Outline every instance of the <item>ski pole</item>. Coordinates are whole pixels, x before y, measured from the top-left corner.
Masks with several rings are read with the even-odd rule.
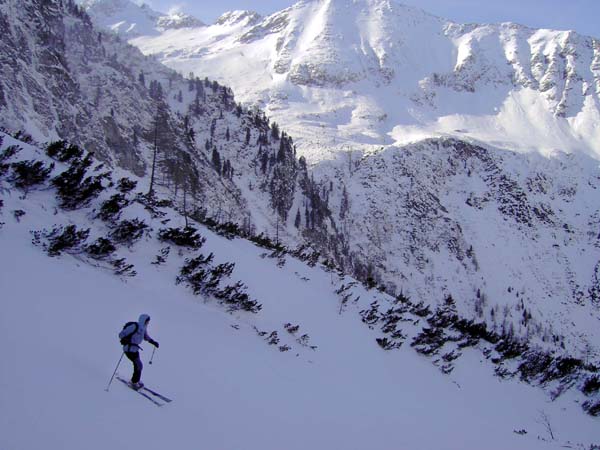
[[[113,373],[113,374],[105,391],[108,392],[111,384],[117,371],[123,357],[124,353],[123,351],[122,353],[119,360],[114,372]]]
[[[156,347],[154,347],[153,350],[150,361],[149,362],[150,365],[152,365],[152,363],[155,351],[156,351]]]

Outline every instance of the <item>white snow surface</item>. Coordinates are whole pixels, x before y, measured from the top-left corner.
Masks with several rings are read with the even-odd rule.
[[[194,252],[173,248],[165,266],[149,264],[164,245],[151,236],[164,225],[135,204],[125,212],[127,218],[140,217],[152,227],[151,233],[132,246],[118,252],[137,267],[137,277],[123,279],[75,254],[51,258],[32,244],[30,231],[70,223],[92,228],[92,237],[106,233],[106,224],[92,219],[97,203],[73,213],[59,209],[51,189],[33,190],[26,195],[0,180],[0,198],[5,203],[0,211],[0,284],[4,300],[0,304],[0,341],[3,345],[0,379],[0,449],[22,450],[45,448],[104,450],[108,448],[247,449],[508,449],[589,448],[600,441],[597,419],[586,416],[575,402],[577,394],[570,391],[552,402],[544,391],[517,381],[494,378],[492,365],[476,349],[466,350],[452,374],[444,375],[407,345],[386,353],[374,343],[378,334],[361,323],[358,313],[373,301],[388,302],[392,299],[378,292],[354,287],[358,299],[339,315],[340,300],[335,291],[345,279],[286,256],[283,267],[263,250],[242,239],[228,240],[200,227],[207,240],[202,253],[214,252],[217,262],[236,262],[233,277],[247,283],[250,295],[264,306],[257,315],[239,312],[229,314],[209,299],[194,297],[185,286],[173,284],[182,261]],[[162,344],[149,366],[150,346],[145,347],[143,382],[175,400],[160,409],[118,382],[104,391],[121,352],[116,335],[125,321],[135,320],[141,312],[152,316],[149,334]],[[267,344],[254,330],[278,331],[282,344],[292,347],[287,353]],[[285,323],[298,324],[316,350],[301,346],[284,328]],[[4,147],[15,143],[23,147],[20,159],[45,159],[40,151],[4,135]],[[169,226],[183,226],[183,219],[171,210]],[[124,359],[118,373],[129,377],[131,367]],[[551,440],[543,416],[549,423],[556,440]],[[14,214],[17,209],[26,212],[18,221]]]

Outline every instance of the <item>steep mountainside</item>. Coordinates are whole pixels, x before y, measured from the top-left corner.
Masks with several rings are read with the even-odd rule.
[[[568,32],[532,29],[509,23],[497,25],[460,25],[389,0],[306,0],[261,20],[221,22],[206,28],[168,31],[158,36],[142,36],[130,41],[176,70],[206,74],[229,84],[243,101],[264,106],[269,114],[295,136],[299,155],[305,157],[326,203],[321,220],[311,221],[312,209],[295,200],[289,211],[288,228],[300,219],[300,233],[353,274],[436,305],[449,293],[456,298],[463,315],[479,318],[498,331],[563,352],[582,355],[589,346],[597,347],[600,312],[598,285],[600,265],[599,223],[600,91],[600,41]],[[508,318],[520,315],[520,326],[510,326]]]
[[[72,2],[64,4],[32,1],[25,2],[10,1],[0,5],[0,63],[4,76],[0,81],[0,125],[10,130],[22,130],[40,142],[62,139],[78,144],[112,166],[118,166],[134,173],[148,189],[152,178],[152,188],[170,196],[190,213],[223,222],[235,222],[249,232],[267,232],[276,239],[280,218],[286,218],[291,204],[314,191],[306,170],[296,159],[293,140],[257,110],[249,110],[237,104],[230,89],[207,79],[191,78],[187,79],[147,57],[115,36],[94,29],[87,14]]]

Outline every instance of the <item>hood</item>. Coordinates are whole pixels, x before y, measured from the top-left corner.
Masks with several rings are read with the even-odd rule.
[[[138,323],[141,328],[145,328],[146,326],[146,321],[150,319],[150,316],[147,314],[142,314],[139,316]]]

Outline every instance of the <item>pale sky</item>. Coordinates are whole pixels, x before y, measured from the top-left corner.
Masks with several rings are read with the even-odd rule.
[[[562,30],[572,29],[580,33],[600,38],[600,0],[437,0],[400,0],[401,3],[419,7],[430,13],[462,23],[474,22],[479,23],[515,22],[537,28],[550,28]],[[208,24],[212,23],[224,12],[238,9],[255,11],[263,15],[267,15],[285,8],[293,4],[295,0],[261,0],[257,1],[241,0],[200,1],[196,0],[139,0],[147,3],[155,9],[164,12],[175,7],[198,18]]]

